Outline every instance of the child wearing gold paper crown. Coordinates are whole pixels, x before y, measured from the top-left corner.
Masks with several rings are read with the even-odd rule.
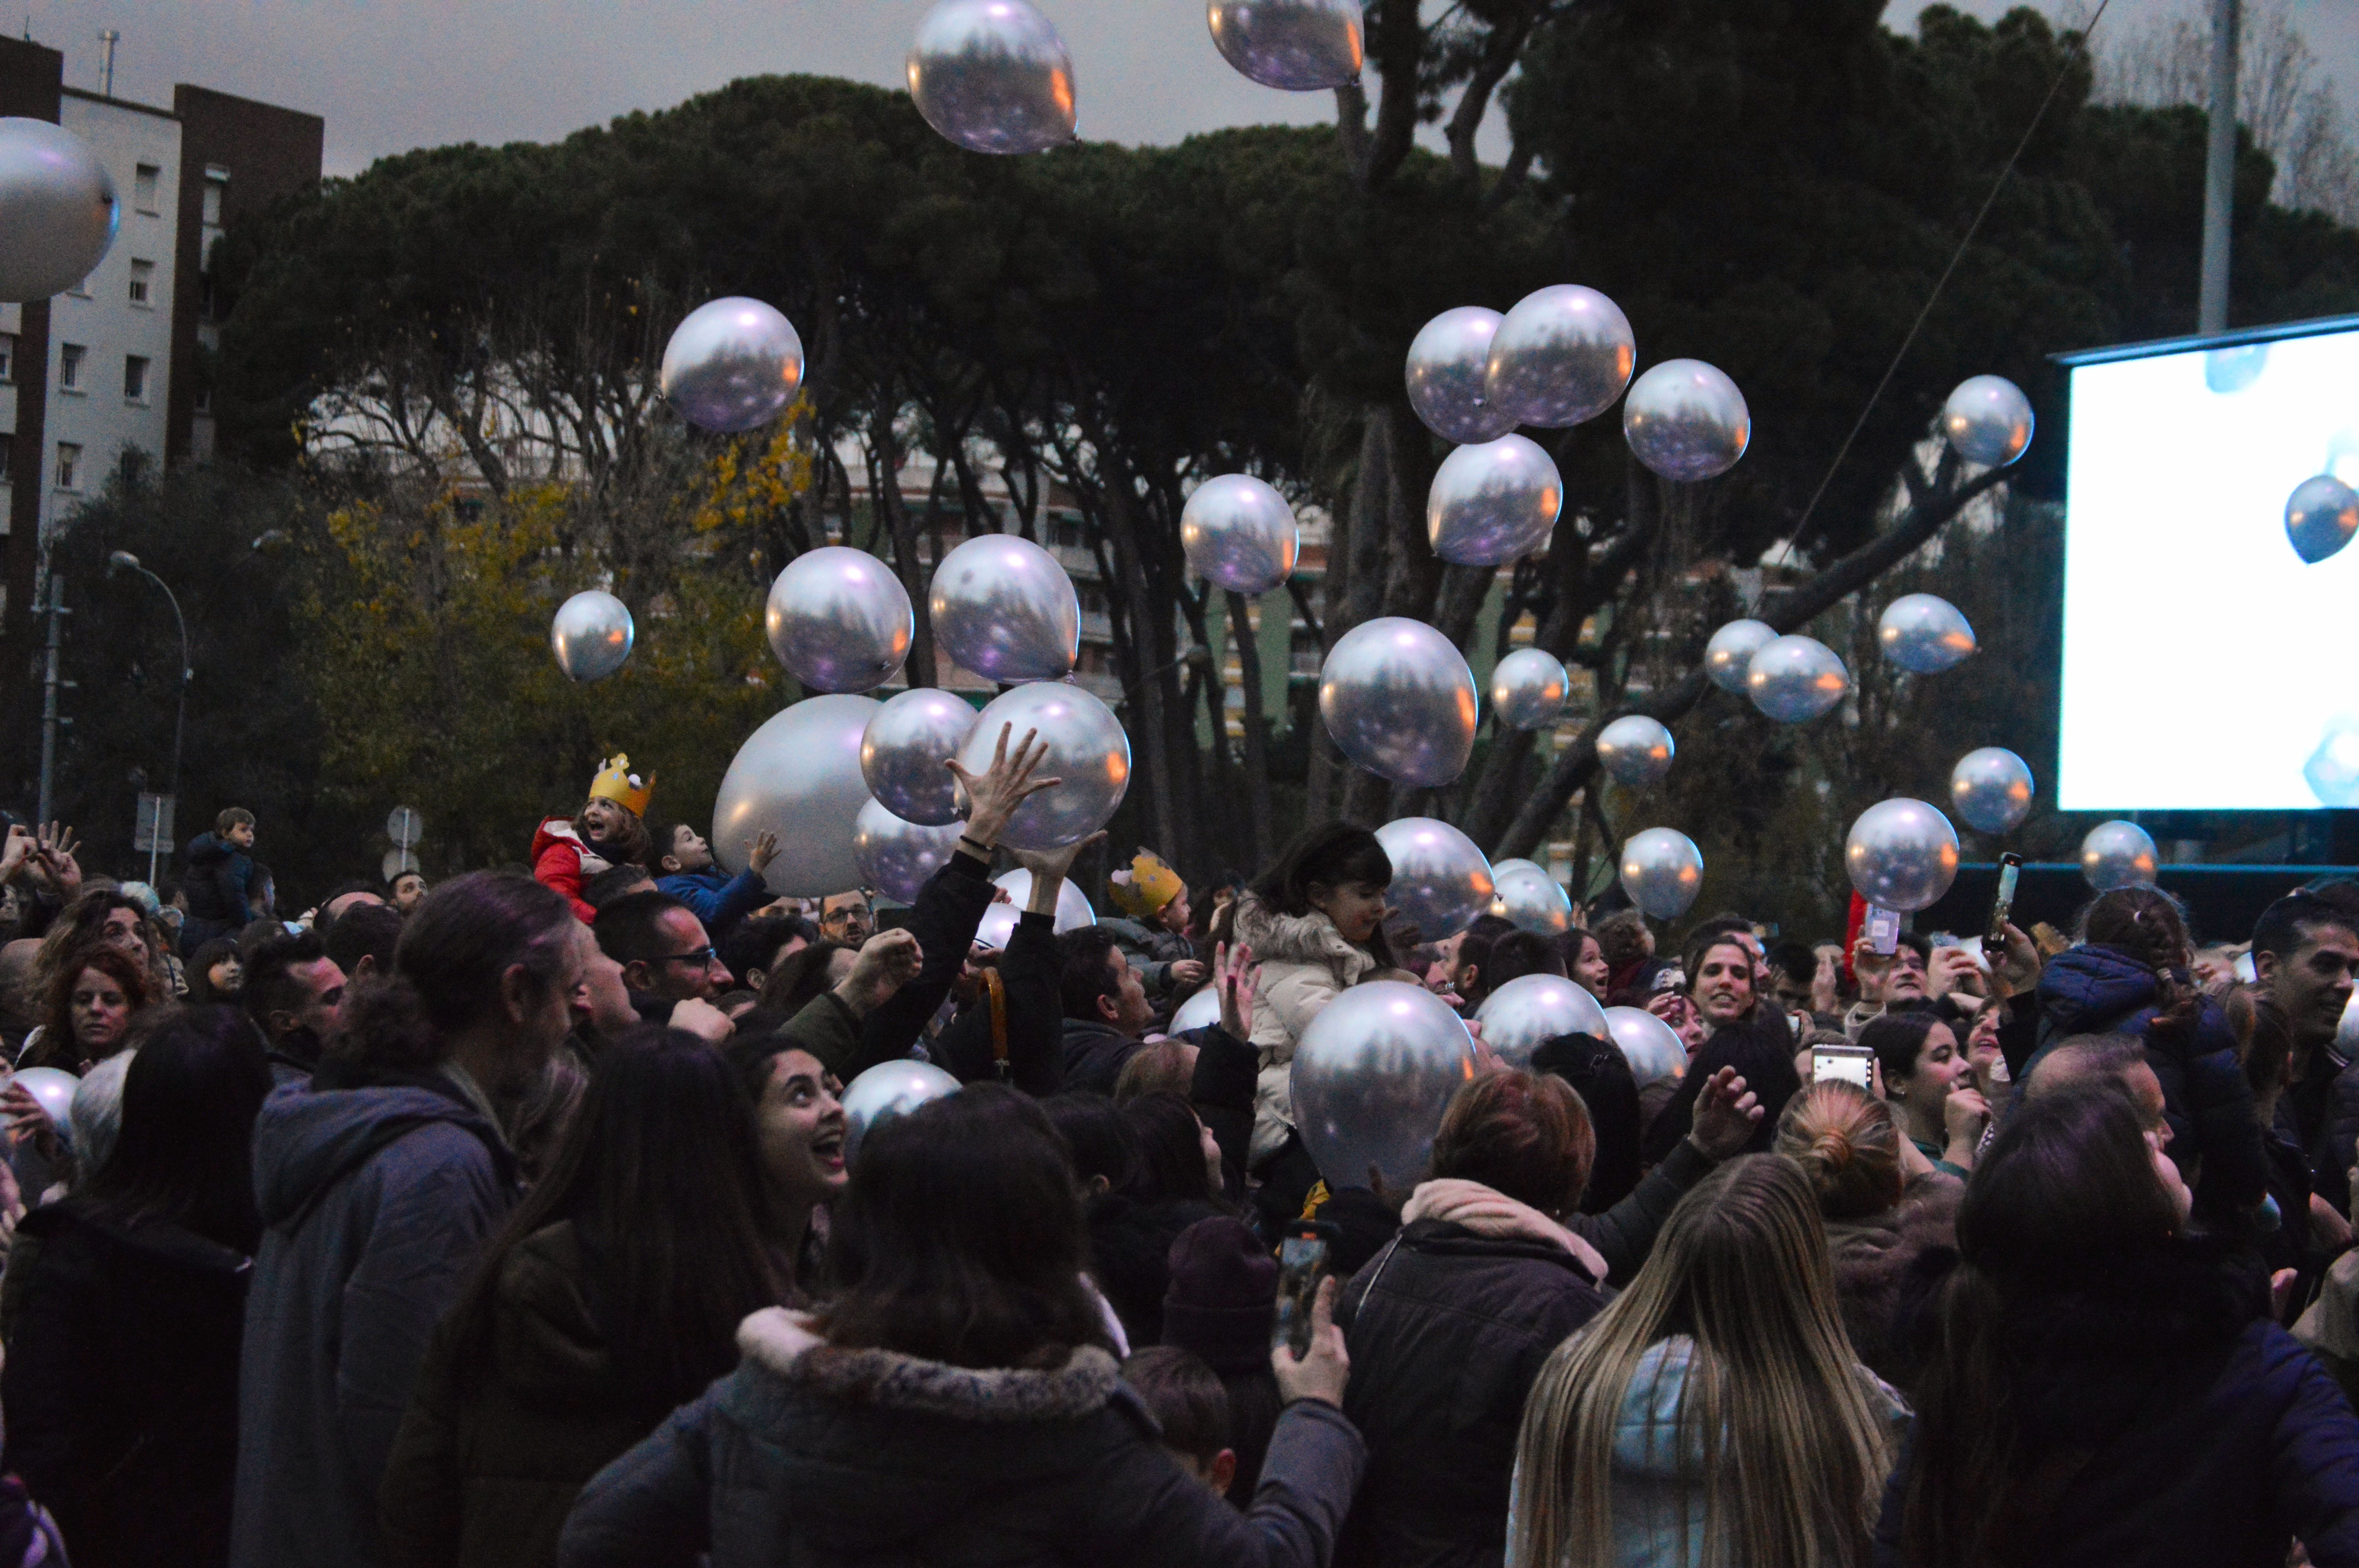
[[[1113,935],[1132,968],[1141,970],[1143,987],[1162,1011],[1203,982],[1207,971],[1186,935],[1190,914],[1185,884],[1176,871],[1153,851],[1141,849],[1129,865],[1114,871],[1108,879],[1111,900],[1126,918],[1100,920],[1100,926]]]
[[[581,896],[584,879],[618,865],[632,864],[652,869],[651,843],[643,819],[652,796],[653,775],[644,781],[630,770],[627,756],[619,752],[604,763],[592,781],[585,805],[574,818],[551,817],[538,825],[532,848],[534,878],[569,898],[576,915],[586,924],[594,921],[595,912]]]

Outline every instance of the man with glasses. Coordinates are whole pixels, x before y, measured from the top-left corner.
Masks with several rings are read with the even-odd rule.
[[[710,1000],[730,988],[733,979],[695,914],[679,900],[658,891],[628,895],[601,907],[592,929],[600,948],[623,967],[624,979],[642,1015],[658,1022],[669,1017],[674,1004],[690,1000]]]
[[[875,930],[871,907],[865,891],[854,890],[827,896],[821,903],[819,924],[823,935],[828,939],[856,947],[864,943]]]

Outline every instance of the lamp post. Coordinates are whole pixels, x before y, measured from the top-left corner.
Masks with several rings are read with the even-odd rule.
[[[165,594],[174,614],[180,643],[180,672],[170,775],[170,795],[177,812],[187,694],[192,675],[185,621],[174,593],[160,577],[145,568],[134,554],[118,550],[109,556],[109,576],[123,570],[136,571],[156,585]],[[157,873],[157,860],[161,837],[160,832],[151,835],[149,881],[153,886]]]

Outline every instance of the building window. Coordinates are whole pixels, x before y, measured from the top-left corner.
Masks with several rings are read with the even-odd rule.
[[[155,264],[151,261],[135,259],[130,263],[129,302],[134,306],[152,307]]]
[[[201,222],[207,225],[218,226],[223,223],[223,204],[228,183],[228,171],[209,167],[202,191]]]
[[[12,334],[0,334],[0,385],[14,382],[13,366],[16,338]]]
[[[158,211],[158,190],[161,169],[158,165],[138,164],[135,171],[135,209],[139,212],[153,215]]]
[[[127,402],[141,403],[147,400],[151,361],[147,356],[126,355],[125,372],[125,396]]]
[[[60,390],[71,392],[82,390],[80,384],[81,368],[86,352],[85,346],[67,342],[60,347]]]
[[[148,470],[148,454],[135,447],[125,447],[119,455],[119,470],[122,481],[126,488],[136,488],[145,481]]]
[[[0,484],[11,482],[13,451],[13,435],[0,432]]]
[[[58,447],[57,468],[57,488],[65,491],[73,491],[79,488],[78,478],[82,449],[79,444],[60,442]]]

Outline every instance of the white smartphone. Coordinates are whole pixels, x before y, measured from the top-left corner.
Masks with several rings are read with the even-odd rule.
[[[1864,1090],[1872,1090],[1871,1077],[1874,1052],[1869,1048],[1854,1045],[1828,1045],[1813,1046],[1811,1052],[1812,1081],[1838,1079],[1853,1083]]]

